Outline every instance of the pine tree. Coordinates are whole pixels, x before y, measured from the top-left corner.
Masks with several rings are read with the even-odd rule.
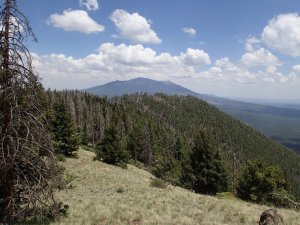
[[[137,131],[135,132],[132,131],[128,136],[127,141],[127,150],[129,151],[130,155],[130,156],[135,162],[136,163],[140,158],[140,152],[141,146],[140,142],[138,138]]]
[[[206,194],[215,194],[219,192],[223,192],[228,190],[228,174],[226,166],[224,164],[218,151],[213,148],[213,144],[208,135],[205,131],[200,131],[198,135],[196,136],[195,141],[190,157],[190,167],[188,172],[192,173],[191,177],[192,181],[191,180],[192,187],[196,192]]]
[[[52,109],[49,114],[49,118],[51,126],[52,135],[54,148],[57,154],[61,153],[67,156],[75,156],[77,149],[78,151],[78,146],[79,142],[75,127],[72,118],[71,114],[65,104],[61,102],[55,102],[52,107]]]
[[[3,6],[1,6],[0,21],[0,51],[1,65],[0,70],[1,110],[0,165],[0,223],[9,224],[13,224],[23,219],[29,215],[33,216],[45,210],[47,215],[55,215],[58,211],[57,205],[53,197],[53,189],[60,177],[58,168],[51,144],[48,132],[45,128],[47,126],[44,119],[44,106],[42,101],[44,97],[44,91],[37,76],[32,72],[30,53],[24,44],[26,37],[31,37],[35,38],[29,25],[27,18],[19,11],[15,0],[6,0]]]
[[[291,197],[287,190],[287,183],[284,174],[282,170],[279,166],[269,165],[259,159],[249,160],[241,171],[238,181],[237,190],[237,196],[244,200],[253,201],[259,203],[272,203],[278,206],[285,206],[288,201],[284,201],[284,197]]]
[[[143,154],[142,152],[143,161],[145,166],[148,167],[152,166],[153,160],[153,151],[151,143],[151,135],[150,131],[149,126],[150,125],[146,124],[144,130],[143,148]]]
[[[123,148],[121,144],[121,140],[116,127],[114,124],[111,124],[110,127],[105,130],[105,135],[103,139],[97,146],[96,153],[96,157],[97,159],[109,164],[119,164],[126,163],[128,160],[128,152]]]
[[[180,161],[182,159],[183,155],[183,146],[181,141],[179,137],[177,137],[177,139],[172,150],[173,150],[172,153],[172,154],[175,159]]]

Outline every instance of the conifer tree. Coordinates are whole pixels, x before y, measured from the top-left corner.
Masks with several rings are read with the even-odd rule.
[[[143,148],[143,154],[142,152],[144,164],[147,168],[148,167],[152,166],[153,160],[153,151],[151,143],[151,136],[150,129],[148,124],[146,124],[144,130]]]
[[[51,126],[52,135],[54,148],[57,154],[61,153],[67,156],[73,156],[75,155],[77,150],[78,150],[78,142],[79,142],[75,127],[72,118],[71,114],[65,104],[61,102],[55,102],[52,107],[52,109],[50,113],[49,118]]]
[[[104,137],[102,141],[97,145],[96,156],[97,159],[110,164],[119,164],[126,163],[128,160],[128,155],[127,151],[123,148],[121,144],[121,140],[116,127],[113,123],[105,131]]]
[[[13,224],[23,219],[30,214],[32,216],[38,213],[43,217],[45,210],[47,215],[55,215],[58,211],[53,196],[53,188],[59,179],[59,172],[53,152],[49,136],[47,132],[44,117],[44,109],[42,100],[44,96],[44,91],[37,76],[33,73],[31,65],[31,56],[24,43],[28,37],[35,38],[28,21],[26,17],[19,11],[15,0],[6,0],[1,8],[0,17],[0,53],[1,63],[0,72],[1,78],[0,82],[1,110],[0,165],[0,223],[9,224]]]
[[[237,196],[244,200],[253,201],[259,203],[272,203],[278,206],[285,206],[290,203],[285,198],[287,197],[292,198],[287,191],[287,183],[285,178],[284,173],[280,167],[272,165],[268,165],[260,159],[249,160],[241,171],[238,181],[237,190]]]
[[[172,155],[173,153],[173,156],[175,159],[180,161],[182,159],[183,155],[183,146],[181,141],[179,137],[177,137],[177,139],[174,145]]]
[[[228,172],[226,167],[224,164],[218,151],[215,150],[211,141],[208,135],[205,131],[200,131],[198,135],[196,136],[195,141],[190,157],[190,171],[188,171],[192,173],[191,177],[190,175],[192,187],[198,193],[210,194],[214,194],[228,190]]]
[[[127,148],[130,154],[130,156],[135,162],[136,163],[140,158],[141,145],[139,139],[138,140],[138,135],[137,131],[133,131],[128,135],[127,142]]]

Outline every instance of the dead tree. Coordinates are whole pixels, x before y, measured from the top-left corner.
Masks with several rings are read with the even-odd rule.
[[[151,143],[151,136],[150,129],[148,124],[146,124],[144,130],[143,148],[143,152],[142,152],[144,163],[144,164],[147,168],[151,166],[153,162],[153,153]]]
[[[19,11],[15,0],[5,0],[1,8],[0,17],[0,54],[1,64],[0,70],[1,78],[0,82],[1,106],[1,125],[0,174],[0,223],[11,224],[28,216],[43,212],[42,208],[54,210],[55,203],[52,192],[52,187],[56,184],[59,179],[59,172],[51,146],[51,142],[48,134],[45,128],[46,124],[43,118],[43,104],[41,101],[44,91],[37,77],[32,73],[31,58],[30,53],[24,44],[27,38],[31,37],[36,40],[28,21],[26,17]]]

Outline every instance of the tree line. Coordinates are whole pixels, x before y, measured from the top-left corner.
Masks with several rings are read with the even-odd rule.
[[[110,99],[100,97],[77,91],[48,91],[48,103],[54,105],[58,102],[63,103],[69,110],[68,114],[74,122],[74,129],[81,144],[90,146],[96,149],[96,158],[107,163],[122,165],[129,163],[141,163],[156,176],[175,185],[179,185],[199,193],[214,194],[221,192],[230,192],[245,200],[250,200],[259,203],[272,203],[276,205],[289,205],[289,203],[279,196],[287,196],[293,200],[292,194],[297,196],[293,190],[297,189],[291,181],[294,177],[287,176],[285,164],[280,158],[274,164],[272,158],[261,158],[266,154],[270,154],[267,150],[283,151],[295,161],[300,160],[297,156],[246,126],[219,111],[209,104],[193,97],[175,96],[169,96],[162,94],[149,95],[143,94],[127,95]],[[260,149],[257,155],[253,152],[247,152],[254,147]],[[231,136],[233,132],[237,133],[237,139]],[[270,149],[262,149],[268,145]],[[252,143],[249,147],[244,144]],[[240,149],[245,145],[247,149]],[[241,165],[246,164],[246,168]]]

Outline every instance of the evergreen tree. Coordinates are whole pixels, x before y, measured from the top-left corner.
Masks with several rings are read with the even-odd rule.
[[[150,129],[148,124],[146,124],[144,130],[143,148],[142,157],[143,157],[143,161],[145,166],[148,167],[152,166],[153,160],[153,152],[151,140],[151,134]]]
[[[205,131],[200,131],[196,137],[195,142],[190,155],[190,166],[186,172],[191,173],[190,178],[192,187],[196,192],[206,194],[214,194],[228,190],[228,172],[226,167],[220,156],[219,152],[214,149],[211,141],[208,135]]]
[[[78,136],[75,129],[72,118],[71,114],[64,103],[60,102],[57,102],[53,104],[51,112],[49,114],[50,121],[54,147],[57,154],[61,153],[67,156],[74,156],[76,152],[78,149]]]
[[[177,139],[173,148],[172,154],[175,159],[180,161],[182,159],[183,155],[183,146],[181,141],[179,137],[177,137]]]
[[[140,154],[141,156],[141,145],[139,140],[138,137],[137,130],[136,132],[132,131],[129,135],[127,139],[127,149],[129,152],[131,158],[136,162],[141,159]]]
[[[152,170],[152,172],[155,176],[173,184],[176,185],[180,184],[181,170],[181,166],[179,161],[168,155],[166,156],[165,156],[160,159],[156,160],[155,164]]]
[[[279,166],[268,165],[259,159],[255,159],[257,160],[248,161],[245,166],[242,170],[238,179],[237,192],[238,197],[244,200],[253,201],[259,203],[271,203],[283,206],[287,203],[283,199],[283,197],[290,197],[287,191],[287,183],[284,174],[282,170]]]
[[[113,124],[105,130],[105,132],[103,140],[97,145],[96,154],[96,159],[101,160],[106,163],[113,164],[119,164],[126,163],[128,160],[128,154],[126,150],[122,147],[120,137],[118,134],[118,130],[114,124]]]

